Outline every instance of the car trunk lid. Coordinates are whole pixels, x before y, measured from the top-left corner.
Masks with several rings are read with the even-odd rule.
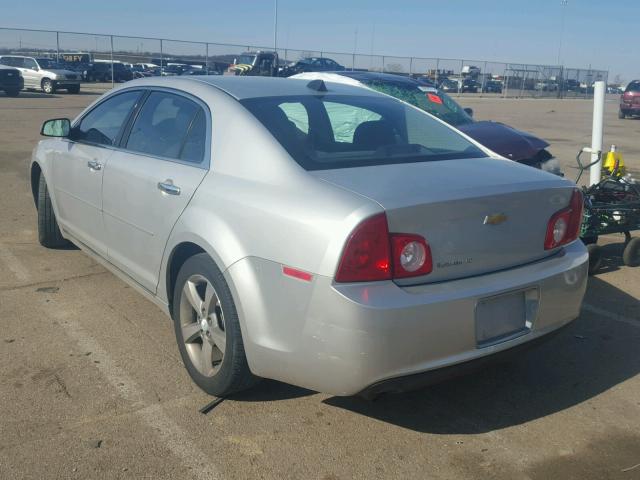
[[[536,261],[554,253],[543,248],[548,221],[554,213],[568,205],[573,189],[572,184],[567,181],[535,169],[504,160],[486,158],[431,162],[319,171],[311,172],[318,178],[360,194],[377,202],[385,209],[390,232],[421,234],[430,245],[433,258],[433,271],[426,276],[396,281],[400,284],[415,284],[463,278],[508,268]]]

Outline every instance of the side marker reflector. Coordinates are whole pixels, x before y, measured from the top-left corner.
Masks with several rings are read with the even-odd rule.
[[[289,276],[303,281],[310,282],[314,276],[312,274],[287,266],[283,266],[282,269],[284,275]]]

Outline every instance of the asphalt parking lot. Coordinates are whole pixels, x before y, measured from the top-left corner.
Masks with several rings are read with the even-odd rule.
[[[510,362],[418,392],[384,397],[374,402],[329,396],[266,380],[250,392],[224,401],[205,415],[198,411],[212,400],[192,384],[180,361],[171,323],[154,306],[78,250],[46,250],[37,243],[36,216],[27,178],[28,161],[43,119],[74,116],[97,95],[87,92],[79,95],[26,93],[17,98],[0,97],[0,432],[0,478],[152,478],[156,479],[289,478],[329,480],[358,478],[449,479],[472,478],[511,479],[640,479],[640,268],[623,267],[620,255],[623,237],[607,236],[605,266],[599,275],[591,277],[582,316],[556,338]],[[499,120],[549,140],[568,177],[574,177],[574,156],[580,146],[590,144],[591,102],[583,100],[515,100],[463,97],[461,103],[474,109],[476,118]],[[617,98],[609,98],[606,109],[605,142],[617,144],[631,170],[640,178],[640,120],[617,120]]]

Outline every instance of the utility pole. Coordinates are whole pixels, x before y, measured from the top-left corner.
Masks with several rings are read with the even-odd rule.
[[[277,51],[277,37],[278,17],[278,0],[274,0],[274,38],[273,42],[274,46],[274,51],[278,52]]]
[[[561,65],[562,59],[561,60],[563,39],[565,20],[565,13],[566,7],[568,3],[568,0],[560,0],[561,12],[561,21],[560,30],[559,45],[558,50],[557,65]]]

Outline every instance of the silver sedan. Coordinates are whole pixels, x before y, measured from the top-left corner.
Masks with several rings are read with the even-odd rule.
[[[577,318],[585,290],[588,258],[584,245],[578,240],[583,198],[574,183],[503,159],[440,121],[407,104],[367,89],[318,81],[269,78],[217,77],[152,78],[133,81],[102,96],[72,121],[58,118],[44,123],[41,134],[49,137],[36,146],[30,167],[32,191],[38,212],[39,242],[52,249],[71,241],[144,294],[173,319],[179,350],[190,377],[206,392],[223,397],[251,386],[262,376],[337,395],[372,394],[418,387],[457,369],[464,370],[543,338]]]

